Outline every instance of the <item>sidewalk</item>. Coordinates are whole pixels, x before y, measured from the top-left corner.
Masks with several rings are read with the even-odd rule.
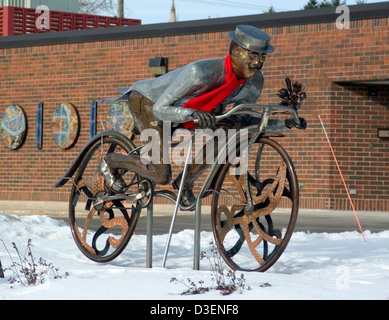
[[[295,231],[301,231],[322,232],[328,230],[336,231],[359,230],[357,219],[353,211],[326,210],[304,209],[300,209],[297,223]],[[37,215],[47,215],[56,218],[62,218],[67,221],[68,215],[68,202],[48,202],[26,201],[0,201],[0,214]],[[357,211],[356,213],[360,224],[363,231],[368,230],[376,232],[384,230],[389,230],[389,212],[377,211]],[[154,205],[154,210],[153,215],[157,222],[169,224],[174,210],[174,205]],[[188,226],[194,227],[192,222],[195,212],[185,212],[179,211],[178,216],[184,218],[183,222],[188,221]],[[204,222],[209,220],[210,207],[205,205],[202,209],[202,214]],[[144,219],[147,215],[147,210],[143,209],[141,215]],[[158,220],[157,216],[162,217]]]
[[[67,217],[68,213],[69,203],[67,202],[25,201],[8,201],[0,200],[0,214],[5,213],[9,214],[26,215],[48,215],[54,217]],[[174,209],[174,205],[154,205],[154,215],[159,216],[172,215]],[[211,209],[207,206],[204,206],[202,210],[203,213],[209,213]],[[179,211],[179,214],[188,214],[192,215],[195,212],[183,212]],[[146,209],[143,209],[141,215],[146,215]]]

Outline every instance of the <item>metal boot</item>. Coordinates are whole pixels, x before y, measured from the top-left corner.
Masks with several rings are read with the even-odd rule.
[[[183,189],[181,195],[180,207],[184,210],[188,210],[193,211],[195,208],[196,197],[194,195],[192,191],[192,189],[188,188],[184,185],[183,184]],[[179,190],[180,182],[181,179],[178,177],[173,181],[172,185],[175,190]]]
[[[116,172],[111,170],[107,163],[105,159],[102,159],[99,165],[98,169],[99,173],[103,175],[104,177],[105,183],[111,191],[115,192],[116,193],[122,193],[126,185],[122,177]]]

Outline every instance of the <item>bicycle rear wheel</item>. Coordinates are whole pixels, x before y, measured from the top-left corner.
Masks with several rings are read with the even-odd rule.
[[[142,207],[139,200],[130,202],[128,199],[119,198],[111,201],[99,201],[103,195],[113,195],[105,185],[104,178],[98,171],[99,162],[109,153],[116,152],[127,154],[134,148],[131,142],[121,135],[109,136],[103,136],[92,145],[81,161],[75,177],[74,183],[71,191],[69,203],[69,215],[70,225],[73,237],[78,247],[85,256],[94,261],[99,262],[107,262],[112,260],[118,256],[124,249],[130,240],[136,226]],[[133,192],[139,192],[139,177],[135,174],[131,172],[121,172],[123,178],[129,186],[126,194]]]
[[[225,261],[233,270],[256,271],[266,271],[276,262],[286,248],[294,229],[298,213],[299,199],[297,176],[291,158],[279,143],[269,138],[261,137],[252,146],[247,155],[247,167],[245,168],[240,164],[235,165],[228,163],[223,166],[217,178],[211,206],[211,217],[212,229],[219,252]]]

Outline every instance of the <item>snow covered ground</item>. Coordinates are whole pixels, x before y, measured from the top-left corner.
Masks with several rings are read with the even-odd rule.
[[[225,296],[215,289],[199,295],[181,295],[187,288],[179,282],[171,282],[172,277],[184,281],[188,278],[194,282],[204,281],[203,286],[213,286],[211,266],[206,259],[201,261],[200,271],[193,270],[193,230],[186,230],[172,235],[170,249],[165,268],[161,267],[162,260],[168,235],[154,235],[153,256],[153,268],[146,268],[146,235],[134,235],[124,252],[116,259],[107,264],[100,264],[87,259],[78,249],[72,238],[69,226],[65,222],[42,215],[21,216],[2,213],[0,219],[0,258],[6,276],[0,279],[0,300],[44,300],[48,299],[69,300],[99,299],[130,300],[270,300],[290,299],[297,300],[320,300],[361,299],[389,300],[389,230],[375,233],[365,230],[366,243],[359,232],[323,233],[295,232],[286,250],[278,261],[265,273],[244,273],[246,288]],[[14,276],[11,270],[7,270],[12,264],[11,258],[17,262],[16,252],[12,246],[13,241],[21,252],[25,253],[28,239],[31,239],[31,250],[36,259],[42,258],[56,268],[61,278],[47,277],[44,283],[36,286],[22,286],[16,283],[12,289],[8,279]],[[201,235],[201,251],[209,252],[212,233],[203,231]]]

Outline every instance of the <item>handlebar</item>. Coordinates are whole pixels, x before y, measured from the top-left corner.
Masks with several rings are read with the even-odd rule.
[[[294,120],[297,128],[301,127],[301,123],[296,110],[290,106],[286,106],[274,104],[262,104],[264,105],[256,104],[240,104],[227,112],[223,114],[215,116],[217,122],[228,117],[234,114],[249,114],[258,115],[259,113],[254,109],[262,109],[264,110],[262,114],[262,120],[260,126],[260,131],[264,131],[267,125],[268,119],[269,121],[271,111],[276,110],[283,110],[288,112],[292,114]],[[195,124],[199,120],[194,120]]]

